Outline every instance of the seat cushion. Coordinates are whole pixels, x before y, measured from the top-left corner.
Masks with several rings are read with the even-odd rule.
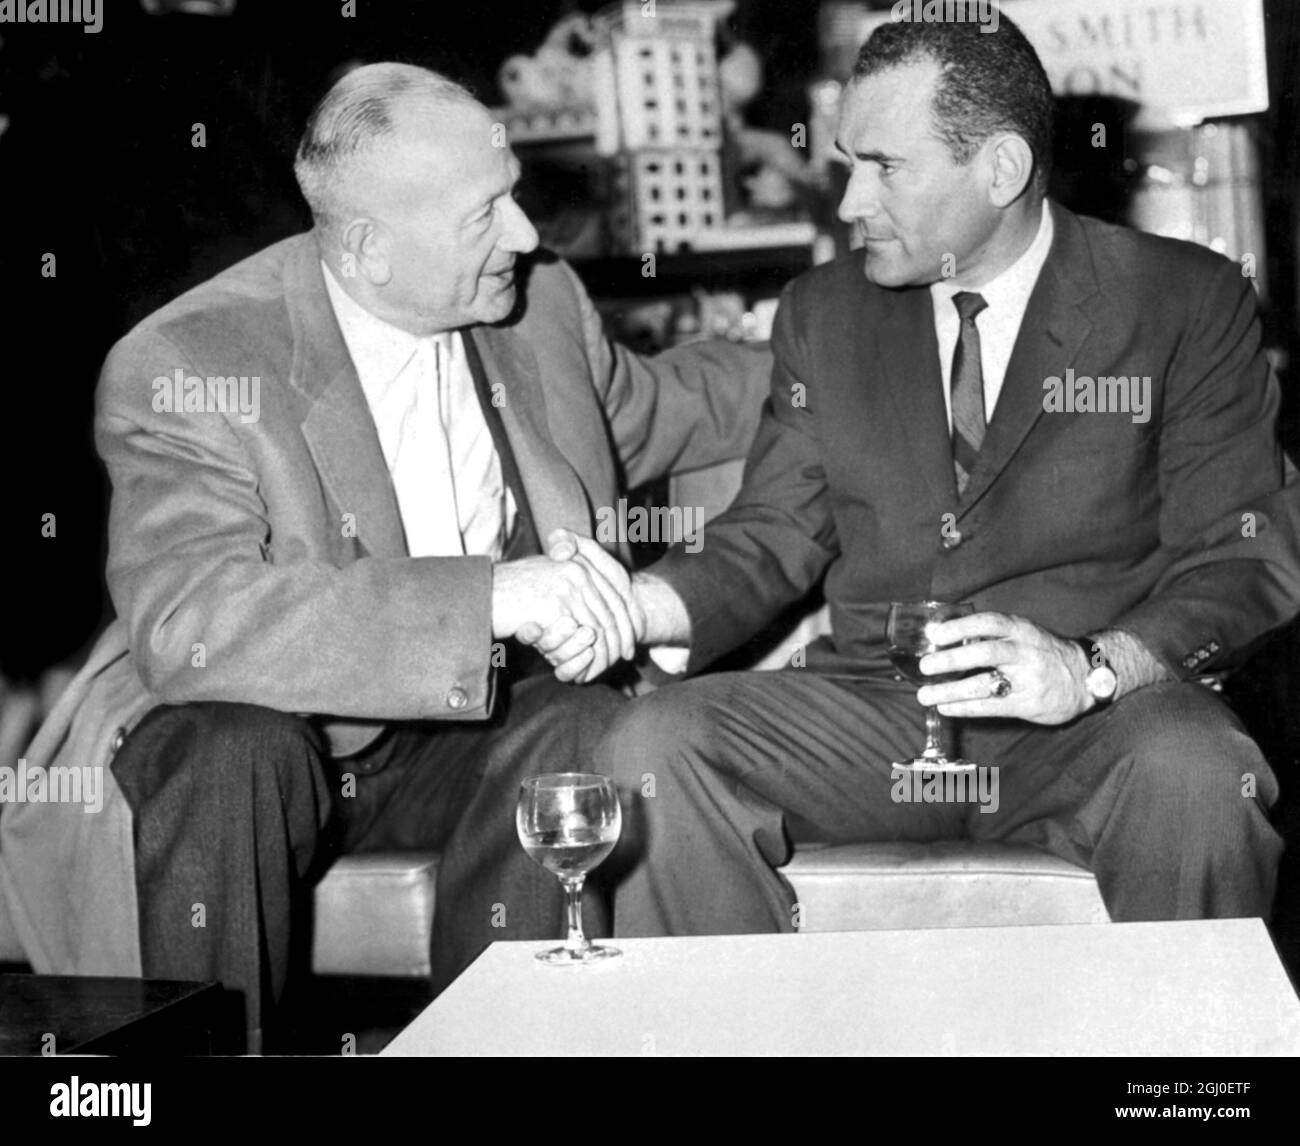
[[[431,853],[380,853],[345,856],[334,863],[316,888],[312,965],[315,973],[360,976],[423,977],[430,975],[430,947],[438,856]]]
[[[834,845],[802,844],[783,872],[795,889],[800,907],[800,931],[871,930],[1105,922],[1109,920],[1092,873],[1034,848],[982,843],[940,842]],[[320,975],[427,977],[438,857],[430,853],[387,853],[344,857],[335,863],[316,889],[313,969]]]
[[[932,843],[882,843],[839,845],[801,845],[782,871],[795,890],[800,908],[799,928],[804,931],[883,930],[1108,922],[1109,918],[1092,873],[1037,849],[992,843],[947,841]]]

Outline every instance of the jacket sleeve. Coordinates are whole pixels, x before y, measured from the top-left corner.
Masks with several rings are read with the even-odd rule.
[[[742,489],[726,512],[707,523],[697,553],[677,546],[651,568],[679,593],[690,617],[692,637],[686,673],[699,671],[758,632],[788,606],[802,599],[821,577],[839,551],[814,415],[817,397],[800,331],[796,282],[784,290],[773,331],[774,362],[769,393],[747,461]]]
[[[251,437],[238,433],[221,413],[184,414],[153,409],[150,379],[182,365],[188,375],[214,373],[159,333],[134,334],[114,350],[104,368],[97,396],[96,442],[112,482],[107,583],[117,613],[127,627],[133,660],[146,686],[165,703],[205,700],[243,701],[291,712],[377,719],[483,719],[491,703],[491,567],[487,557],[381,558],[364,556],[338,566],[306,552],[301,540],[272,528],[275,515],[267,503],[267,461],[250,457]]]
[[[1164,572],[1145,600],[1115,620],[1114,626],[1134,634],[1179,679],[1233,666],[1259,639],[1300,612],[1300,503],[1292,469],[1277,442],[1278,385],[1264,352],[1254,290],[1231,263],[1223,263],[1191,310],[1183,341],[1167,375],[1159,451],[1160,543],[1169,556]]]
[[[647,481],[744,457],[753,439],[773,365],[768,345],[709,340],[670,349],[653,356],[640,355],[608,339],[600,318],[574,271],[562,263],[574,290],[581,316],[586,351],[628,489]]]

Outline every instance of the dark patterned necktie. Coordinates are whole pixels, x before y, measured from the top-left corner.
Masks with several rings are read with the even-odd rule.
[[[971,292],[959,292],[952,299],[960,317],[960,329],[951,370],[952,446],[958,493],[964,493],[984,438],[986,426],[980,336],[975,317],[988,306],[982,295]]]

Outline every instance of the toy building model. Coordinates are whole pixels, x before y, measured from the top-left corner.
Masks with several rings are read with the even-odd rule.
[[[671,252],[692,244],[704,232],[720,229],[724,222],[721,161],[722,113],[714,39],[715,23],[732,9],[729,0],[646,5],[630,0],[596,17],[604,36],[594,62],[599,116],[612,130],[598,136],[598,150],[615,153],[615,207],[610,221],[614,242],[625,250]]]
[[[590,18],[569,17],[559,23],[535,55],[512,57],[502,68],[499,81],[512,106],[502,111],[513,146],[584,143],[602,170],[602,197],[608,201],[607,242],[614,251],[635,254],[810,243],[815,229],[806,224],[760,227],[727,225],[722,154],[727,117],[715,41],[716,27],[734,8],[733,0],[624,0]]]

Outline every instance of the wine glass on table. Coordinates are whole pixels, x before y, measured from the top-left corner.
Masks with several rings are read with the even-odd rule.
[[[616,948],[593,945],[584,935],[582,925],[582,892],[586,874],[604,861],[616,845],[621,829],[621,810],[613,781],[602,775],[586,773],[549,773],[527,778],[521,786],[516,812],[517,831],[524,849],[533,860],[559,878],[567,893],[568,936],[565,945],[539,953],[536,958],[549,965],[572,965],[589,963],[621,954]]]
[[[928,675],[920,671],[919,662],[926,654],[939,650],[930,635],[935,625],[974,613],[974,607],[970,602],[952,603],[933,601],[891,603],[887,627],[890,660],[902,674],[919,685],[956,680],[968,674],[962,672]],[[896,770],[961,771],[976,768],[975,764],[964,759],[947,757],[942,746],[943,718],[935,706],[925,708],[926,728],[926,744],[920,755],[909,760],[893,763]]]

